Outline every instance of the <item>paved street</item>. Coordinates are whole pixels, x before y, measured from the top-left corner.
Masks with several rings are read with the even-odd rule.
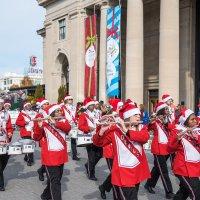
[[[45,186],[45,182],[41,183],[38,179],[37,173],[36,171],[40,165],[39,159],[40,153],[38,148],[35,153],[35,165],[31,167],[27,167],[24,162],[22,155],[16,156],[12,156],[9,161],[9,163],[5,172],[6,186],[6,191],[0,193],[0,200],[40,200],[40,195],[43,190]],[[66,164],[62,181],[62,192],[63,200],[84,200],[86,199],[91,200],[95,200],[100,199],[98,188],[98,186],[105,178],[108,173],[107,167],[104,158],[99,162],[96,171],[96,175],[98,178],[98,182],[89,181],[86,177],[85,172],[83,167],[86,160],[86,152],[84,148],[78,148],[79,154],[80,152],[81,161],[77,162],[71,160]],[[156,188],[156,195],[151,195],[146,193],[142,185],[140,188],[139,199],[143,200],[147,200],[164,199],[164,193],[163,186],[160,180]],[[174,177],[172,176],[173,185],[176,191],[177,187],[177,183]],[[147,154],[151,164],[152,162],[152,156],[148,151]],[[113,195],[108,194],[107,199],[111,200]]]

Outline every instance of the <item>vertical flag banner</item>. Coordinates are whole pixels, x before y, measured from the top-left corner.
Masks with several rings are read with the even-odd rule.
[[[117,7],[109,8],[107,11],[107,55],[106,74],[106,87],[107,97],[115,97],[115,96],[119,97],[120,89],[119,90],[120,72],[120,44],[121,24],[121,7],[119,6],[115,6]]]
[[[96,83],[97,77],[96,72],[97,74],[96,65],[96,54],[97,56],[96,49],[96,15],[94,15],[87,17],[85,20],[85,88],[84,86],[85,97],[89,97],[93,98],[96,97]]]

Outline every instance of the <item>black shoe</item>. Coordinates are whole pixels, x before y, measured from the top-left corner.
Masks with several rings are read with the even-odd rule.
[[[39,180],[42,181],[44,181],[44,174],[40,171],[42,170],[38,169],[37,172],[39,176]]]
[[[175,195],[175,194],[171,192],[166,194],[166,199],[173,199]]]
[[[50,198],[43,197],[41,194],[41,200],[53,200]]]
[[[5,191],[5,188],[4,187],[0,187],[0,191]]]
[[[87,175],[88,176],[89,175],[88,164],[86,162],[85,167]]]
[[[80,160],[80,158],[76,156],[75,156],[71,159],[78,161]]]
[[[90,175],[89,180],[97,181],[97,178],[95,176],[91,176]]]
[[[100,194],[101,192],[101,197],[102,199],[106,199],[106,196],[105,191],[102,186],[101,184],[99,187]]]
[[[154,194],[155,194],[155,192],[152,187],[147,184],[145,184],[144,187],[149,193]]]

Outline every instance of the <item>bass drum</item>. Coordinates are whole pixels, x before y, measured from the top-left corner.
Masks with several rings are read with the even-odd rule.
[[[0,155],[4,155],[7,154],[7,146],[5,144],[4,146],[0,146]]]
[[[9,144],[8,151],[8,155],[18,155],[22,154],[22,144],[18,142],[16,142],[14,143],[10,145]]]

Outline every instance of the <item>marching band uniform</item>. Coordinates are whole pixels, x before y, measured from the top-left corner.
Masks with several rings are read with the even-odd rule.
[[[47,111],[46,108],[47,107],[49,106],[49,101],[47,99],[43,98],[39,98],[37,102],[38,112],[36,116],[36,118],[43,118],[48,117]],[[44,181],[44,174],[46,171],[45,172],[45,167],[43,164],[37,171],[39,176],[39,180],[42,181]],[[41,146],[40,143],[42,141],[39,141],[39,146]],[[47,123],[47,120],[46,121]]]
[[[149,137],[147,127],[140,125],[139,130],[137,131],[129,129],[125,135],[124,133],[118,125],[113,125],[106,130],[102,136],[99,135],[102,127],[98,127],[96,134],[93,136],[93,140],[94,144],[103,147],[108,145],[112,143],[113,155],[113,163],[111,175],[111,178],[115,193],[117,191],[117,200],[136,200],[138,195],[139,186],[141,182],[150,177],[150,173],[145,153],[142,146],[144,144],[148,141]],[[140,113],[139,109],[132,105],[126,105],[123,112],[124,120],[136,114]]]
[[[168,148],[171,153],[175,153],[175,157],[173,160],[172,168],[175,175],[178,178],[180,182],[180,187],[176,194],[174,198],[174,200],[185,200],[189,197],[194,200],[195,199],[200,199],[200,179],[199,181],[200,173],[200,128],[195,128],[192,133],[196,133],[198,137],[194,138],[191,136],[186,135],[179,140],[178,135],[179,131],[185,131],[188,129],[187,128],[184,124],[186,121],[194,112],[189,109],[187,109],[181,116],[179,120],[180,124],[176,126],[176,128],[172,130],[171,134],[169,139]]]
[[[78,125],[78,129],[84,133],[85,134],[93,134],[95,130],[96,126],[95,121],[94,114],[92,111],[88,110],[88,107],[94,105],[94,101],[90,98],[86,98],[84,101],[84,105],[87,110],[79,116]],[[86,148],[88,156],[88,161],[85,165],[86,171],[89,179],[92,180],[96,181],[97,179],[95,176],[95,167],[99,160],[101,159],[102,155],[102,148],[100,147],[95,146],[94,144],[89,144],[91,145],[87,145]]]
[[[173,98],[168,94],[164,94],[162,97],[162,101],[168,105],[169,110],[169,114],[168,118],[170,122],[171,123],[175,123],[176,117],[175,110],[175,106],[171,103],[173,103]]]
[[[31,104],[29,103],[25,103],[23,107],[24,108],[19,114],[16,120],[16,125],[20,127],[20,134],[21,138],[26,139],[32,139],[33,121],[30,121],[34,118],[35,118],[36,113],[32,110],[30,110],[26,109],[27,106],[31,106]],[[33,164],[34,160],[34,154],[32,153],[28,153],[30,154],[25,154],[24,160],[26,161],[28,166],[31,166]]]
[[[160,119],[156,119],[156,121],[150,124],[149,125],[149,130],[153,132],[153,138],[151,147],[151,151],[154,156],[154,166],[152,169],[151,174],[151,178],[146,181],[145,187],[149,192],[154,194],[155,192],[151,189],[155,187],[160,176],[165,190],[166,196],[167,199],[171,199],[173,196],[173,190],[171,182],[169,176],[167,164],[167,160],[170,158],[170,154],[167,147],[168,147],[168,134],[169,130],[167,129],[167,125],[163,124],[163,123]],[[163,103],[164,102],[159,102],[156,106],[156,113],[157,113],[161,110],[168,107],[167,104]]]
[[[0,135],[0,143],[4,143],[6,144],[10,143],[12,138],[13,130],[11,122],[11,119],[9,113],[7,111],[3,110],[3,99],[0,99],[0,103],[2,107],[1,106],[0,117],[0,124],[1,128]],[[3,155],[0,155],[0,191],[4,191],[5,190],[4,185],[4,177],[3,173],[5,169],[9,159],[9,155],[7,154]]]
[[[59,120],[54,123],[56,124],[52,124],[49,122],[45,122],[44,120],[41,126],[36,122],[34,124],[34,132],[33,137],[36,141],[40,141],[41,149],[41,157],[42,163],[45,167],[47,176],[48,177],[47,186],[40,197],[45,200],[53,199],[57,200],[61,200],[61,180],[63,172],[64,162],[65,164],[68,160],[67,147],[65,139],[66,139],[66,134],[68,134],[71,128],[71,127],[67,120],[63,119],[64,120]],[[55,104],[52,105],[48,107],[48,115],[51,115],[55,111],[59,109],[60,110],[61,110],[60,106]]]
[[[77,125],[76,112],[76,106],[69,104],[64,103],[64,105],[62,105],[62,109],[65,116],[67,120],[68,120],[72,127]],[[74,160],[80,160],[80,158],[78,158],[77,154],[76,139],[78,138],[74,138],[72,134],[71,138],[71,142],[72,158]],[[73,101],[73,97],[68,95],[68,96],[65,97],[64,102],[67,102],[65,101],[72,99]]]

